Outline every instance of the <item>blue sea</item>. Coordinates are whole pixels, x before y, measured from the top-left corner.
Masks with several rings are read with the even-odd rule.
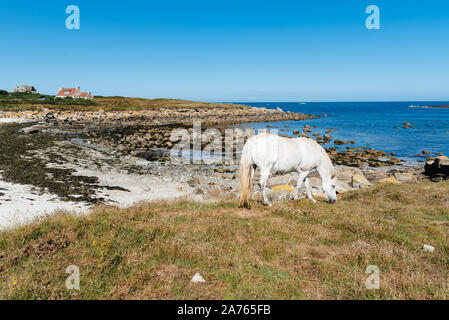
[[[438,109],[410,107],[411,106],[448,105],[448,101],[433,102],[415,101],[412,102],[301,102],[295,103],[289,102],[261,103],[241,102],[243,104],[255,107],[265,107],[271,109],[279,107],[285,111],[299,112],[309,114],[322,115],[326,114],[326,117],[303,121],[292,121],[269,123],[253,123],[246,125],[255,129],[263,129],[269,124],[278,129],[285,129],[285,123],[289,126],[288,131],[278,133],[293,135],[292,130],[297,129],[301,132],[305,124],[319,126],[311,129],[323,135],[327,129],[338,129],[330,134],[333,139],[350,140],[356,140],[355,146],[374,148],[388,152],[395,152],[397,157],[403,159],[408,163],[415,164],[424,160],[429,156],[420,155],[424,149],[434,155],[440,152],[449,156],[449,108]],[[411,123],[414,127],[406,129],[402,128],[404,122]],[[333,146],[333,142],[329,142],[326,146]],[[335,146],[344,149],[347,146]]]

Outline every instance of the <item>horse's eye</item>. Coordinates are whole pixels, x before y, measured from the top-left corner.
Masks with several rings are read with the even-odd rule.
[[[337,187],[335,185],[331,185],[333,186],[331,187],[335,189]]]

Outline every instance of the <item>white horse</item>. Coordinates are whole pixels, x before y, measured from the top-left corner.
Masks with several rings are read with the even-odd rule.
[[[321,176],[322,184],[322,189],[326,196],[328,202],[333,203],[336,201],[335,177],[334,168],[330,159],[326,152],[318,143],[311,139],[307,138],[285,138],[275,135],[267,133],[262,133],[249,138],[243,149],[240,164],[240,181],[241,189],[239,206],[244,207],[250,207],[250,201],[252,197],[252,181],[255,170],[258,166],[261,172],[260,179],[260,186],[265,204],[269,204],[266,189],[266,183],[270,173],[283,172],[298,172],[299,176],[295,193],[295,199],[298,199],[300,189],[304,183],[306,188],[308,199],[316,203],[312,196],[308,179],[308,175],[312,169],[316,169]]]

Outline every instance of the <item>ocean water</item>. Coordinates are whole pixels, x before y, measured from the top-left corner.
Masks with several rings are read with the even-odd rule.
[[[440,109],[411,107],[409,106],[449,105],[448,101],[435,102],[415,101],[412,102],[344,102],[270,103],[259,103],[243,102],[241,103],[255,107],[264,107],[272,109],[279,107],[285,111],[300,112],[308,114],[323,115],[327,113],[327,117],[303,121],[291,121],[268,123],[252,123],[245,126],[257,129],[263,129],[269,124],[278,129],[285,129],[285,123],[289,126],[288,131],[283,131],[278,133],[293,135],[292,130],[297,129],[301,132],[305,124],[319,126],[311,129],[323,135],[327,129],[338,129],[330,134],[333,139],[356,140],[355,146],[365,146],[388,152],[395,152],[396,156],[412,164],[424,161],[428,156],[421,155],[423,150],[429,151],[433,155],[440,152],[449,156],[449,108]],[[406,129],[402,128],[404,122],[410,123],[415,127]],[[324,146],[334,146],[332,142]],[[337,146],[339,148],[346,148],[344,146]]]

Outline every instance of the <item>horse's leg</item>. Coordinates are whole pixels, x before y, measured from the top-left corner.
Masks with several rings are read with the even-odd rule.
[[[264,203],[268,205],[269,205],[268,196],[267,197],[266,186],[267,180],[269,176],[270,172],[270,169],[263,169],[265,170],[261,170],[260,179],[260,186],[263,198]]]
[[[299,197],[299,192],[301,188],[309,173],[309,171],[300,171],[298,176],[297,185],[294,196],[294,200],[297,200]]]
[[[312,196],[310,187],[308,177],[306,177],[305,181],[305,185],[308,198],[310,200],[314,203],[316,203],[316,201]]]

